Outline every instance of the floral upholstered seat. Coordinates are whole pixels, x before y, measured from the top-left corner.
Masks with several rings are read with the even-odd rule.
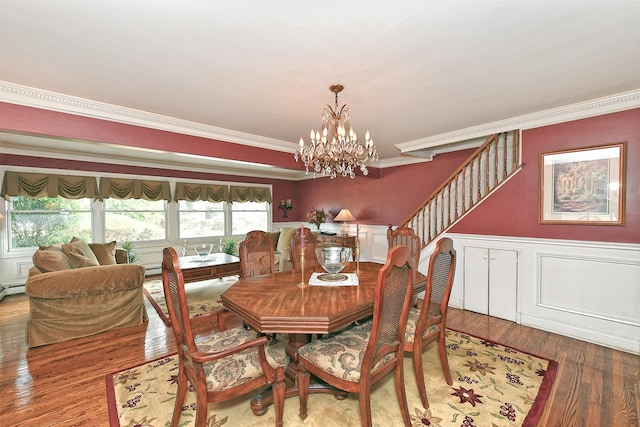
[[[409,314],[407,325],[405,331],[405,344],[413,343],[415,339],[416,328],[419,318],[420,314],[420,310],[414,307],[412,307]],[[440,328],[440,323],[436,323],[428,326],[423,332],[422,336],[423,338],[435,332],[439,332]],[[435,315],[430,317],[436,317]]]
[[[207,380],[207,387],[208,391],[225,389],[237,386],[250,380],[264,375],[259,358],[258,350],[254,347],[239,353],[235,353],[227,357],[203,363],[203,367]],[[195,343],[198,351],[209,353],[217,353],[235,348],[242,344],[255,339],[256,333],[241,327],[235,327],[196,339]],[[284,367],[288,360],[285,354],[285,342],[279,341],[274,344],[265,346],[265,353],[267,361],[272,368]]]
[[[371,332],[371,321],[357,325],[353,325],[341,330],[339,334],[331,335],[325,338],[314,341],[300,348],[298,354],[326,372],[332,375],[348,381],[359,382],[361,373],[362,359],[366,350]],[[377,371],[388,362],[393,359],[394,353],[388,353],[372,368],[372,373]]]

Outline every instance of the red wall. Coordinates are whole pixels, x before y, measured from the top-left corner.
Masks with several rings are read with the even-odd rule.
[[[522,137],[522,158],[524,165],[523,170],[473,211],[451,230],[458,233],[594,241],[630,243],[640,243],[640,108],[622,112],[524,131]],[[542,153],[613,143],[627,140],[626,163],[626,220],[624,225],[574,225],[538,224],[539,158]]]
[[[451,230],[458,233],[640,243],[640,109],[633,110],[524,131],[522,139],[524,169]],[[405,166],[372,170],[370,177],[307,179],[299,182],[115,165],[0,154],[0,164],[34,167],[83,170],[95,172],[128,173],[153,176],[273,184],[274,218],[276,222],[285,220],[276,205],[283,199],[292,199],[293,207],[286,220],[306,222],[306,213],[313,207],[322,208],[330,213],[329,222],[341,208],[349,208],[362,223],[379,225],[396,224],[404,220],[471,154],[472,150],[436,155],[433,161]],[[609,143],[627,141],[626,225],[620,226],[542,225],[538,223],[538,160],[540,153]],[[4,103],[0,103],[0,129],[4,130],[170,150],[248,161],[259,158],[261,162],[295,169],[300,168],[291,154],[84,117]]]
[[[5,103],[0,102],[0,130],[23,133],[116,144],[135,147],[146,148],[243,161],[254,162],[259,158],[261,163],[292,169],[302,169],[301,164],[296,163],[291,153],[271,150],[176,133],[120,123]]]
[[[359,221],[365,224],[396,225],[405,219],[447,178],[469,157],[473,150],[467,150],[451,153],[436,155],[433,161],[404,166],[380,169],[380,179],[358,176],[354,179],[339,177],[335,179],[324,178],[310,179],[301,182],[299,198],[301,209],[296,211],[296,220],[306,222],[306,214],[312,207],[324,209],[330,213],[328,222],[332,222],[333,217],[343,208],[348,208]]]

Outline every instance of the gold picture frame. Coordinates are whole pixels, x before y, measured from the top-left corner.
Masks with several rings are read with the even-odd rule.
[[[626,141],[610,144],[564,151],[540,153],[539,223],[546,224],[619,225],[623,225],[625,220],[625,159]]]

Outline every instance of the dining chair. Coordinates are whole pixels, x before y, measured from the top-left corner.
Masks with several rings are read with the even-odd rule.
[[[425,296],[420,308],[412,307],[409,312],[409,316],[405,332],[404,347],[404,352],[412,352],[414,369],[419,392],[424,409],[428,407],[422,360],[422,354],[426,345],[434,341],[438,342],[439,357],[444,375],[448,385],[452,385],[452,379],[448,364],[445,339],[447,310],[454,277],[456,258],[456,252],[453,247],[453,241],[449,238],[442,238],[436,244],[434,251],[429,260]]]
[[[317,267],[318,263],[315,251],[317,244],[317,237],[310,229],[305,227],[304,230],[304,245],[305,269],[311,269]],[[301,233],[298,229],[291,238],[291,259],[294,269],[300,269],[301,265],[301,256],[302,252],[301,243]]]
[[[395,246],[400,245],[409,247],[411,254],[411,259],[413,259],[416,267],[416,272],[418,267],[422,243],[420,239],[411,227],[402,226],[390,231],[388,235],[389,249]]]
[[[275,259],[273,241],[264,231],[258,230],[248,231],[244,240],[239,243],[239,255],[241,270],[242,277],[251,277],[259,275],[275,273]]]
[[[416,276],[418,269],[422,244],[420,239],[411,227],[403,226],[397,227],[394,231],[390,225],[387,234],[389,249],[395,246],[400,245],[409,247],[411,254],[411,260],[415,263],[414,276],[414,287],[416,284]],[[412,305],[416,305],[418,301],[418,297],[414,296],[412,301]]]
[[[406,397],[403,372],[403,349],[402,342],[413,290],[413,265],[410,261],[410,250],[404,246],[396,246],[389,251],[386,262],[378,274],[372,319],[302,346],[299,350],[297,381],[299,388],[300,409],[299,416],[303,421],[307,416],[307,405],[310,383],[310,374],[341,390],[351,393],[358,393],[361,425],[372,426],[370,394],[372,387],[390,373],[394,372],[396,392],[405,426],[411,426]]]
[[[287,361],[283,348],[267,345],[267,337],[259,337],[240,326],[227,329],[224,320],[224,309],[217,309],[219,331],[213,332],[195,337],[190,320],[182,272],[179,267],[177,254],[173,248],[169,247],[163,250],[162,274],[165,297],[178,352],[178,384],[171,426],[177,426],[180,420],[188,382],[196,390],[196,406],[195,427],[202,427],[206,425],[208,403],[226,401],[271,386],[273,390],[274,406],[277,427],[282,427],[285,388],[284,379],[284,367]]]

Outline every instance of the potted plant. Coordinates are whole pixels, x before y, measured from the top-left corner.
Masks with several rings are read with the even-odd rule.
[[[127,250],[128,262],[131,264],[137,263],[138,259],[137,255],[133,249],[133,243],[130,241],[125,241],[120,245],[123,249]]]
[[[237,252],[237,242],[232,238],[228,238],[223,244],[223,246],[222,251],[227,254],[232,255],[236,254]]]

